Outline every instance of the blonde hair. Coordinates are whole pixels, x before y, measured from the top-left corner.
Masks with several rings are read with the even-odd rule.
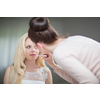
[[[25,34],[20,38],[17,48],[15,52],[14,59],[14,63],[12,64],[10,70],[11,68],[10,73],[10,82],[8,83],[12,84],[10,83],[15,84],[22,83],[22,79],[25,74],[26,70],[26,65],[24,63],[26,55],[25,46],[25,42],[29,37],[28,38],[28,33]],[[40,57],[38,57],[35,62],[37,66],[45,67],[44,60]]]

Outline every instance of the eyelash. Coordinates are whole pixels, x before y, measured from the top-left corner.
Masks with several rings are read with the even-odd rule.
[[[27,46],[28,49],[32,47],[28,46]],[[37,49],[37,47],[33,47],[36,49]]]
[[[34,48],[37,49],[37,47]]]
[[[30,46],[27,46],[27,48],[30,48]]]

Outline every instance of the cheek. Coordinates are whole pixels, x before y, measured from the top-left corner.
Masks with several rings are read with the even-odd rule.
[[[36,53],[39,54],[39,50],[36,50]]]
[[[38,49],[41,53],[41,48],[38,47]]]
[[[30,55],[29,54],[29,50],[26,50],[26,56]]]

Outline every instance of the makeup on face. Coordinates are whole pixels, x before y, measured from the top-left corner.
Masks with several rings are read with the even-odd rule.
[[[33,57],[36,58],[38,57],[39,51],[36,46],[35,43],[34,43],[29,39],[27,39],[25,43],[26,51],[26,58],[28,59],[33,59]],[[32,58],[30,58],[30,57],[31,57]]]

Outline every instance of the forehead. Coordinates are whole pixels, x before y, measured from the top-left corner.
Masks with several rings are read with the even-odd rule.
[[[34,45],[35,46],[36,45],[29,37],[25,42],[26,47],[28,45]]]

